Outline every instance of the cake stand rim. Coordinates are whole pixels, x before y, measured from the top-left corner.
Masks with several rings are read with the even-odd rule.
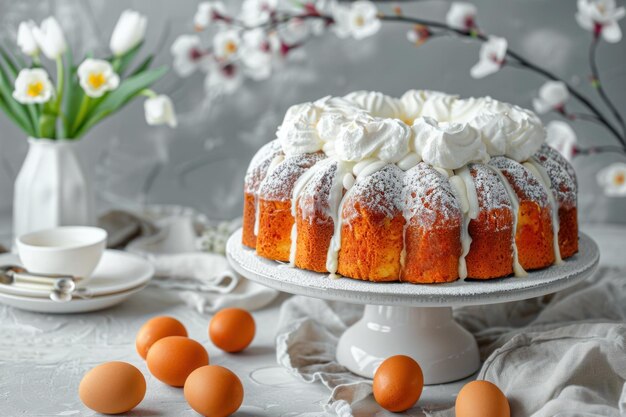
[[[228,239],[226,250],[227,259],[234,270],[246,278],[279,291],[316,298],[367,305],[386,305],[412,307],[448,307],[491,304],[522,300],[553,293],[571,286],[589,277],[598,266],[600,254],[597,244],[585,233],[579,232],[579,252],[560,265],[556,265],[537,271],[530,271],[528,277],[512,277],[483,281],[457,281],[445,284],[415,284],[394,282],[386,283],[378,283],[347,278],[334,279],[325,274],[295,268],[258,256],[253,249],[245,247],[241,242],[242,229],[238,228]]]

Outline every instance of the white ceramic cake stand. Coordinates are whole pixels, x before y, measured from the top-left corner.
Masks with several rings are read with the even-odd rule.
[[[464,378],[476,372],[481,364],[475,338],[452,318],[452,306],[492,304],[526,299],[555,292],[568,287],[589,277],[597,266],[599,259],[598,247],[593,240],[584,234],[580,234],[579,253],[559,265],[530,273],[527,277],[515,277],[485,281],[459,281],[445,284],[419,285],[404,283],[374,283],[345,278],[333,279],[327,275],[293,268],[258,256],[255,251],[241,245],[241,229],[230,237],[227,246],[227,256],[234,269],[243,276],[269,287],[285,292],[319,298],[365,305],[364,316],[342,335],[337,346],[337,360],[355,374],[371,378],[379,364],[388,357],[399,354],[407,355],[415,359],[422,367],[426,385],[451,382]]]

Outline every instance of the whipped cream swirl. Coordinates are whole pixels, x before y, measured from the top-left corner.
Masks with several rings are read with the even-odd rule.
[[[383,118],[367,116],[368,117],[358,117],[351,122],[343,125],[334,143],[334,150],[338,159],[346,161],[357,162],[370,158],[375,158],[384,162],[395,163],[399,161],[409,153],[409,143],[412,135],[411,130],[406,124],[397,119]]]
[[[468,124],[456,123],[440,123],[432,117],[423,117],[415,121],[412,127],[414,134],[413,147],[417,153],[421,155],[422,159],[433,166],[452,170],[461,168],[471,162],[487,162],[490,158],[478,132]]]

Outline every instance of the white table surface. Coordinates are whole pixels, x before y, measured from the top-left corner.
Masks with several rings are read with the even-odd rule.
[[[135,351],[134,342],[136,332],[146,320],[157,315],[172,315],[184,323],[191,337],[201,342],[208,350],[211,363],[225,366],[234,371],[243,381],[245,392],[244,404],[236,416],[297,416],[302,414],[323,416],[322,407],[330,392],[320,384],[307,384],[299,381],[276,365],[274,339],[280,304],[287,295],[280,296],[271,306],[253,313],[258,327],[253,345],[241,354],[233,355],[220,352],[209,341],[207,331],[210,317],[193,311],[173,296],[155,288],[147,288],[119,306],[100,312],[77,315],[48,315],[26,312],[0,305],[0,416],[85,416],[98,415],[82,405],[77,394],[78,385],[85,372],[104,361],[126,361],[138,367],[146,375],[147,391],[144,401],[128,416],[198,416],[185,402],[181,389],[166,386],[151,376],[144,362]],[[609,227],[601,227],[596,230],[583,229],[597,240],[601,248],[601,264],[626,265],[626,260],[611,255],[610,248],[626,243],[624,231]],[[370,399],[354,410],[357,417],[395,415],[380,410]],[[438,404],[452,403],[454,399],[438,395],[437,386],[427,388],[430,398],[438,398]],[[414,410],[404,415],[421,416],[420,410]]]

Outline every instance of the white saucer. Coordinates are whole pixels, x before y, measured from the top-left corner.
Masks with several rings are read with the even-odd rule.
[[[61,303],[52,301],[48,297],[49,292],[22,288],[0,284],[0,302],[22,309],[39,312],[56,313],[75,313],[93,311],[110,307],[123,301],[131,295],[144,288],[154,274],[154,268],[148,261],[134,254],[113,250],[106,250],[87,287],[91,291],[92,297],[88,299],[75,298],[69,302]],[[2,254],[0,258],[0,265],[11,264],[20,264],[17,254]]]

